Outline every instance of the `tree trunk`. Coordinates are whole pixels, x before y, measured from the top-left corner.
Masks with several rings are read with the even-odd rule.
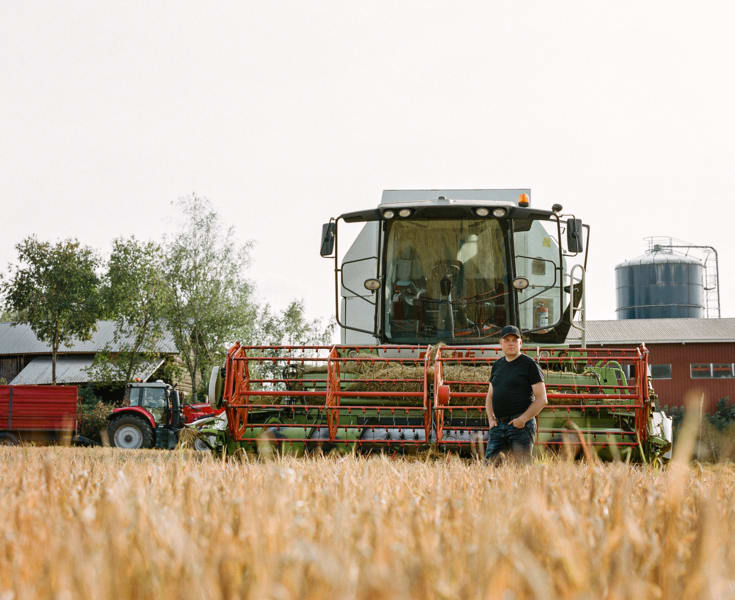
[[[197,387],[196,383],[197,381],[196,377],[198,368],[197,367],[196,360],[193,367],[191,372],[192,380],[192,403],[197,403]]]
[[[132,381],[132,377],[133,371],[136,366],[136,362],[142,362],[137,359],[138,353],[142,344],[141,336],[137,336],[135,345],[130,355],[126,369],[125,379],[126,377],[126,383]]]
[[[57,321],[53,340],[52,343],[52,385],[56,385],[56,365],[57,357],[59,342],[59,326]]]

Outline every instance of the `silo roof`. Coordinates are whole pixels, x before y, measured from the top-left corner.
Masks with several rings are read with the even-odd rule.
[[[634,258],[628,259],[621,263],[615,266],[616,269],[633,265],[656,264],[666,263],[687,264],[696,264],[701,266],[702,262],[695,257],[682,254],[667,252],[649,252]]]

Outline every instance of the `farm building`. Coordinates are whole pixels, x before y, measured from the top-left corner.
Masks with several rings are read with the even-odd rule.
[[[735,318],[656,318],[595,321],[586,321],[586,341],[588,346],[633,347],[644,342],[649,351],[649,361],[654,388],[663,406],[684,406],[689,398],[698,402],[704,396],[704,412],[712,412],[720,399],[725,398],[735,401]]]
[[[51,383],[51,350],[50,345],[39,340],[27,324],[0,323],[0,378],[11,384],[35,384],[42,385]],[[57,384],[93,385],[97,383],[88,371],[98,353],[105,350],[114,353],[125,347],[125,341],[117,342],[114,337],[115,322],[111,321],[98,321],[96,330],[90,340],[74,342],[60,347],[57,357]],[[156,379],[167,361],[178,361],[178,351],[174,342],[170,335],[166,335],[158,342],[156,359],[145,363],[133,376],[145,381]],[[186,381],[178,382],[181,392],[190,393],[191,389],[187,376]]]

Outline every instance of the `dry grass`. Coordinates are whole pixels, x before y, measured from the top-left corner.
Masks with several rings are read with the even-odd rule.
[[[178,598],[720,598],[735,597],[735,467],[726,464],[704,467],[675,464],[663,471],[620,464],[589,464],[554,461],[495,469],[450,457],[430,461],[360,457],[291,459],[256,462],[221,461],[184,452],[0,447],[0,599],[38,598]]]

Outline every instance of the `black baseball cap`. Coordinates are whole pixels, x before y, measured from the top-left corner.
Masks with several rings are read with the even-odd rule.
[[[501,339],[509,335],[513,335],[521,339],[521,334],[519,329],[515,326],[511,325],[506,325],[501,331],[499,337]]]

